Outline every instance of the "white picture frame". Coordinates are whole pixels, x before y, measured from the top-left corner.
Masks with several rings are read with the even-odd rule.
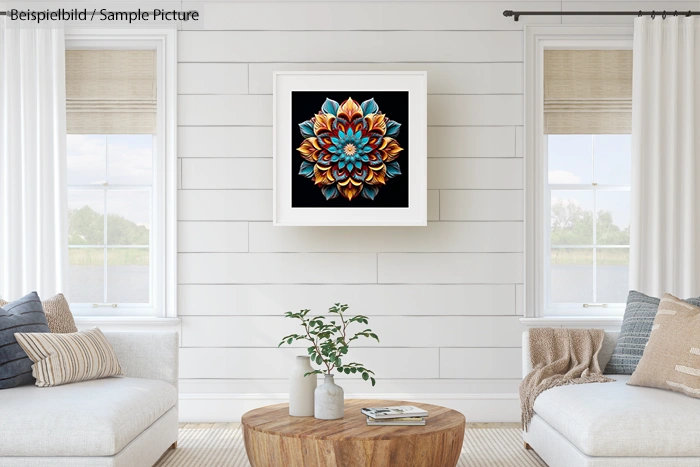
[[[318,72],[282,71],[273,73],[273,226],[427,226],[427,72],[421,71],[375,72]],[[408,93],[408,131],[397,140],[410,148],[410,156],[403,162],[400,155],[397,160],[404,164],[408,186],[408,202],[400,207],[352,207],[350,202],[340,207],[321,206],[301,207],[292,205],[292,190],[295,182],[298,188],[299,180],[293,182],[293,177],[297,177],[313,186],[315,182],[298,174],[298,167],[302,159],[293,142],[293,133],[300,122],[293,121],[293,101],[292,96],[293,92],[308,93],[296,95],[303,96],[323,92],[367,95],[367,93]],[[386,185],[381,186],[378,197],[383,194],[381,190],[390,190],[392,180],[388,180]],[[392,119],[391,108],[387,113],[387,118]],[[377,102],[381,112],[383,103]],[[370,201],[360,200],[366,206]],[[310,119],[315,115],[304,114]],[[320,105],[316,112],[321,112]]]

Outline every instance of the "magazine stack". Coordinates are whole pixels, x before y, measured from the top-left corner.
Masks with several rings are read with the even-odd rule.
[[[367,426],[424,426],[426,422],[425,418],[428,418],[428,412],[415,406],[394,406],[392,407],[374,407],[361,409],[361,413],[367,416]]]

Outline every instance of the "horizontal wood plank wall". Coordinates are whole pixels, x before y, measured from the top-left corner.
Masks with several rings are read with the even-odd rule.
[[[351,355],[377,371],[378,383],[374,389],[355,378],[339,378],[348,394],[414,399],[456,407],[472,421],[518,421],[517,385],[519,381],[523,267],[523,25],[534,20],[526,17],[517,23],[502,17],[502,9],[560,10],[560,1],[519,1],[515,4],[486,1],[455,1],[357,2],[353,1],[183,2],[181,7],[200,11],[200,22],[183,23],[178,35],[179,149],[182,176],[179,197],[179,310],[182,320],[181,381],[183,421],[232,421],[252,407],[285,400],[290,362],[303,348],[276,348],[280,337],[293,331],[296,324],[281,317],[285,311],[310,308],[319,314],[335,301],[347,302],[353,311],[371,316],[371,327],[382,337],[381,344],[361,341]],[[426,70],[428,74],[428,209],[429,225],[421,228],[281,228],[272,226],[272,72],[278,70]],[[561,17],[536,18],[537,22],[561,23]]]

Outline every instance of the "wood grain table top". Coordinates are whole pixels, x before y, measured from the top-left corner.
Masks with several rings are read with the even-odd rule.
[[[419,437],[423,435],[430,435],[447,430],[453,430],[461,426],[464,427],[466,421],[464,415],[452,409],[430,404],[402,401],[347,399],[345,403],[344,419],[335,420],[319,420],[312,417],[291,417],[288,413],[288,404],[273,405],[252,410],[243,415],[241,423],[244,428],[273,435],[296,438],[310,438],[322,440],[345,440],[349,439],[384,440],[407,437]],[[366,426],[366,416],[360,413],[360,408],[369,407],[398,406],[401,405],[412,405],[429,411],[425,426]]]

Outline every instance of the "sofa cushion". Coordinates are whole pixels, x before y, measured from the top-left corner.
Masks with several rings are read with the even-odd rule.
[[[32,361],[18,343],[15,337],[15,333],[20,332],[48,333],[50,332],[41,302],[36,292],[31,293],[17,300],[0,307],[0,390],[34,383],[35,379],[32,375]]]
[[[537,398],[534,407],[534,412],[587,456],[621,457],[625,456],[642,457],[655,457],[700,456],[700,400],[677,393],[659,389],[628,386],[629,375],[615,375],[616,382],[601,384],[595,383],[557,387],[546,391]]]
[[[26,386],[0,391],[0,457],[9,456],[111,456],[117,453],[177,403],[177,389],[169,383],[157,380],[124,377],[102,379],[49,388]]]
[[[660,302],[659,298],[651,297],[631,289],[628,296],[620,334],[611,358],[604,370],[604,374],[620,374],[631,375],[635,370],[644,352],[645,347],[649,339],[653,324]],[[685,300],[695,306],[700,306],[700,297],[696,298],[689,298]]]
[[[651,387],[680,392],[692,397],[700,398],[700,348],[700,308],[687,303],[669,294],[665,294],[661,301],[646,349],[635,371],[629,379],[629,385]]]
[[[113,348],[99,329],[98,327],[73,333],[16,333],[15,337],[34,364],[32,368],[32,374],[36,379],[36,386],[47,387],[113,376],[121,376],[123,372]]]
[[[49,328],[51,333],[70,333],[78,331],[71,311],[68,303],[64,295],[60,293],[56,295],[41,301],[44,312],[45,313]],[[0,298],[0,307],[4,307],[8,302]]]

